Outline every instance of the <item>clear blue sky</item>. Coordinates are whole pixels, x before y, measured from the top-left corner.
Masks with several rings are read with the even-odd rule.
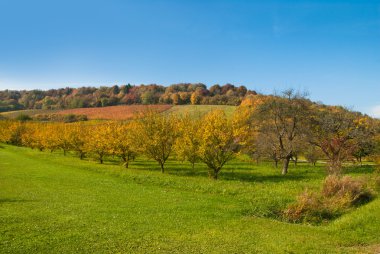
[[[0,89],[45,89],[72,86],[152,83],[167,85],[180,82],[202,82],[208,85],[229,83],[246,86],[259,92],[268,93],[290,87],[309,91],[311,99],[330,104],[341,104],[366,113],[374,113],[376,105],[380,117],[380,0],[364,1],[275,1],[177,0],[153,1],[141,0],[131,1],[125,0],[83,1],[79,0],[41,1],[0,0]]]

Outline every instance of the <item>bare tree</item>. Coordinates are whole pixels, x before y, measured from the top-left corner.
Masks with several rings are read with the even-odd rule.
[[[299,149],[296,147],[305,142],[305,129],[304,129],[308,114],[310,102],[306,99],[306,95],[298,93],[291,89],[290,89],[283,92],[281,96],[270,97],[257,108],[256,113],[256,121],[258,121],[259,128],[259,132],[267,137],[268,143],[274,147],[278,154],[276,155],[283,161],[282,174],[284,175],[288,173],[289,162],[295,155]]]

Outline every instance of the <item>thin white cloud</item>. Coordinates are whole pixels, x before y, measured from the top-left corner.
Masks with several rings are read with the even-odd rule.
[[[380,105],[376,105],[378,106],[375,106],[372,108],[370,113],[372,116],[380,119]]]

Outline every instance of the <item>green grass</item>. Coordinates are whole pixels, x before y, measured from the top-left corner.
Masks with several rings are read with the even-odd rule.
[[[180,115],[187,113],[191,116],[196,117],[202,116],[203,115],[215,109],[219,109],[223,110],[228,117],[231,117],[237,107],[236,106],[222,105],[177,105],[166,111],[164,112],[167,113],[172,113]]]
[[[35,109],[32,109],[28,110],[21,110],[5,112],[0,113],[0,115],[1,115],[9,119],[14,119],[18,117],[20,115],[27,115],[31,117],[38,114],[52,114],[58,112],[58,110],[51,110]]]
[[[305,165],[290,168],[290,174],[284,177],[279,175],[279,170],[269,165],[257,165],[241,161],[233,161],[223,169],[218,181],[208,180],[206,168],[198,163],[196,172],[192,172],[188,164],[169,160],[166,173],[161,175],[157,164],[139,157],[127,170],[110,159],[104,165],[63,155],[59,153],[38,152],[30,149],[3,145],[0,149],[0,253],[374,253],[379,250],[380,236],[380,198],[349,213],[329,224],[318,226],[285,223],[274,219],[270,213],[274,208],[282,207],[295,200],[295,196],[306,187],[318,189],[324,176],[324,168]],[[354,176],[371,175],[373,166],[350,169],[349,174]]]

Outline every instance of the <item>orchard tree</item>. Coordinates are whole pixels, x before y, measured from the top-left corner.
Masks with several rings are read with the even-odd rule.
[[[127,123],[116,122],[112,126],[113,131],[112,131],[110,139],[112,152],[112,153],[121,158],[123,162],[125,167],[128,168],[130,160],[136,156],[136,151],[135,153],[136,148],[134,146],[135,138],[132,130],[136,127],[136,122],[131,121]]]
[[[264,135],[267,139],[267,143],[261,143],[264,147],[258,147],[258,149],[267,149],[265,147],[269,146],[273,147],[272,151],[276,151],[278,158],[283,161],[282,173],[283,175],[287,174],[290,160],[295,156],[295,152],[299,150],[298,146],[304,142],[305,142],[305,122],[308,116],[309,101],[302,95],[291,90],[287,90],[282,93],[282,96],[277,96],[269,97],[263,102],[259,104],[254,112],[253,118],[258,127],[260,135]]]
[[[45,134],[45,131],[47,123],[31,123],[31,122],[27,124],[26,128],[25,135],[22,136],[22,142],[23,146],[29,147],[33,149],[37,149],[41,151],[45,148],[43,142]]]
[[[324,156],[321,151],[321,150],[316,147],[312,145],[309,145],[303,152],[303,154],[306,160],[314,166],[316,166],[317,161],[323,158]]]
[[[110,155],[112,152],[112,146],[110,142],[109,141],[113,131],[111,123],[107,122],[108,123],[93,125],[89,130],[89,134],[84,147],[86,152],[91,155],[95,157],[102,164],[103,164],[104,158],[106,155]]]
[[[71,143],[72,135],[72,128],[70,124],[66,123],[57,123],[54,130],[55,137],[57,144],[57,148],[62,149],[65,156],[68,151],[72,150],[72,141]]]
[[[375,138],[376,134],[376,122],[368,117],[361,117],[356,122],[357,126],[355,131],[356,141],[356,145],[353,151],[352,155],[362,166],[362,159],[366,157],[370,156],[374,154],[376,149],[376,142]]]
[[[178,158],[183,161],[185,160],[191,163],[193,171],[194,170],[194,166],[197,161],[199,161],[198,151],[199,149],[200,141],[197,135],[197,132],[201,122],[198,118],[193,119],[187,114],[179,120],[177,124],[178,136],[175,143],[174,149]]]
[[[158,162],[160,166],[162,174],[164,172],[164,167],[165,163],[169,157],[172,152],[175,141],[177,136],[175,124],[177,120],[175,116],[171,115],[160,114],[159,112],[150,109],[147,111],[141,113],[134,129],[135,136],[136,146],[140,152],[144,154],[148,157]]]
[[[86,143],[89,138],[91,138],[89,134],[90,134],[89,131],[90,127],[86,124],[80,122],[76,123],[70,124],[70,138],[69,140],[72,150],[76,152],[81,160],[86,156]]]
[[[365,126],[365,121],[359,120],[363,117],[360,114],[352,112],[341,107],[335,107],[319,106],[314,109],[310,119],[309,135],[308,135],[310,143],[320,148],[329,161],[328,166],[328,174],[341,174],[342,164],[345,160],[349,159],[357,148],[359,134],[367,131]]]
[[[199,144],[198,155],[201,160],[209,167],[209,176],[216,180],[218,178],[218,174],[224,165],[233,158],[237,149],[237,144],[235,140],[232,124],[227,118],[224,112],[220,110],[214,110],[204,116],[201,120],[201,125],[199,126],[198,133]]]

